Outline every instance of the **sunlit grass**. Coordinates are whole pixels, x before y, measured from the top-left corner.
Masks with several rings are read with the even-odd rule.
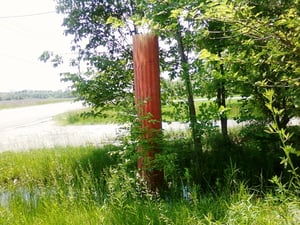
[[[4,152],[0,154],[0,183],[2,187],[14,183],[20,183],[27,182],[32,180],[37,181],[47,182],[51,181],[51,172],[58,171],[60,167],[71,169],[80,165],[86,168],[91,162],[97,171],[101,171],[103,166],[109,166],[112,162],[112,158],[106,153],[117,148],[113,146],[106,146],[101,149],[91,146],[87,146],[85,147],[64,147],[52,149],[45,149],[28,151],[18,152]]]

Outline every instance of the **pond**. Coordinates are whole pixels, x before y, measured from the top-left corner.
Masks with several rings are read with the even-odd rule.
[[[37,206],[38,201],[41,196],[41,191],[38,189],[37,188],[33,191],[23,187],[19,187],[13,190],[3,190],[3,188],[0,192],[0,207],[7,208],[9,208],[11,203],[14,202],[21,202],[29,205],[32,207],[36,208]]]

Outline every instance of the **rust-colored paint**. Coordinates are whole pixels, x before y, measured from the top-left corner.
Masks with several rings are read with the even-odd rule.
[[[151,167],[151,163],[155,158],[155,156],[159,151],[157,143],[161,133],[161,113],[160,90],[159,61],[159,56],[158,37],[151,34],[145,35],[135,35],[133,38],[133,48],[134,70],[135,100],[136,107],[139,119],[141,123],[141,129],[143,132],[142,139],[144,139],[143,143],[147,142],[147,145],[141,145],[138,151],[143,152],[138,161],[138,167],[140,174],[147,182],[150,188],[153,190],[159,189],[163,182],[163,173],[152,168]]]

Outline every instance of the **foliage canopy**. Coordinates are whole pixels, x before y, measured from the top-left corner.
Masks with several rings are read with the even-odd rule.
[[[300,115],[299,105],[300,65],[300,30],[299,25],[300,11],[299,0],[294,1],[290,0],[285,1],[207,0],[184,1],[164,0],[157,1],[146,0],[56,0],[58,12],[66,15],[63,23],[66,35],[73,35],[74,39],[72,48],[79,56],[70,63],[78,68],[78,73],[65,73],[63,79],[71,82],[73,88],[81,100],[93,108],[92,113],[97,114],[107,107],[116,105],[123,111],[133,110],[133,78],[132,35],[151,32],[159,35],[161,44],[160,57],[161,72],[164,76],[161,81],[163,103],[174,107],[173,115],[183,117],[190,125],[195,152],[195,160],[198,165],[202,147],[202,138],[212,130],[212,120],[221,119],[223,136],[228,137],[227,126],[227,97],[235,95],[242,96],[243,106],[238,120],[251,120],[268,123],[274,119],[280,130],[286,127],[291,118]],[[266,105],[265,92],[270,89],[274,90],[273,107],[283,112],[274,117]],[[210,105],[197,109],[194,102],[197,96],[217,99]],[[63,60],[59,57],[46,53],[40,59],[45,60],[51,58],[55,66]]]

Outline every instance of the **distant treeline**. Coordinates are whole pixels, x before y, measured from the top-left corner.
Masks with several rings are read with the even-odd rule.
[[[71,91],[68,90],[64,91],[60,90],[56,91],[46,90],[22,90],[24,91],[10,92],[0,92],[0,101],[14,100],[33,99],[41,99],[60,98],[73,98],[74,96]]]

